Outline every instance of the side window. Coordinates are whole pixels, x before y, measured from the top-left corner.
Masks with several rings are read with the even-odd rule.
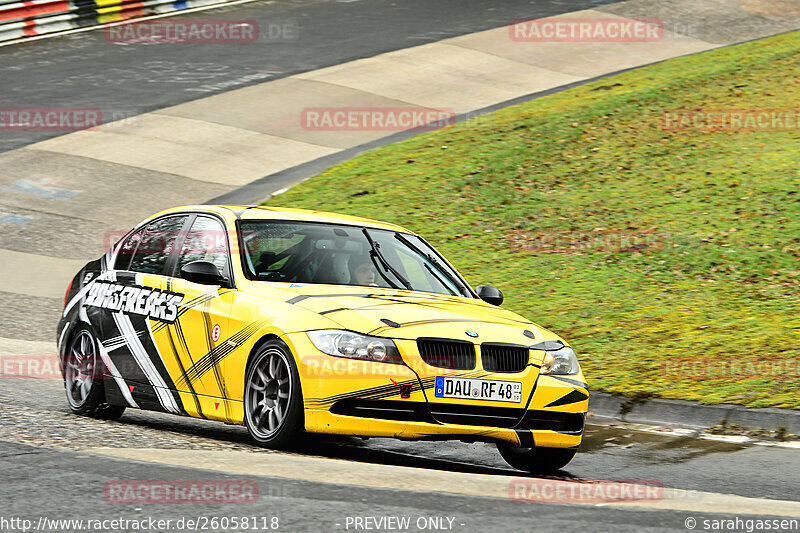
[[[180,269],[185,265],[191,262],[201,260],[210,262],[217,266],[222,276],[230,279],[228,264],[228,244],[227,233],[221,223],[215,218],[204,216],[198,216],[193,223],[182,248],[174,274],[179,277]]]
[[[118,251],[114,266],[115,270],[129,270],[132,258],[138,246],[142,234],[142,230],[140,230],[128,236]]]
[[[129,268],[131,271],[155,274],[162,274],[170,254],[174,248],[180,232],[186,220],[187,215],[162,218],[152,222],[143,230]]]

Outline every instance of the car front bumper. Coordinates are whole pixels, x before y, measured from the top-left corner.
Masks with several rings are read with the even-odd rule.
[[[559,376],[538,375],[538,366],[527,369],[525,374],[491,374],[478,371],[456,373],[432,367],[422,368],[415,359],[409,342],[399,342],[398,346],[409,366],[350,360],[321,354],[311,343],[305,333],[294,333],[283,337],[296,356],[304,400],[305,428],[310,432],[407,439],[486,441],[504,441],[516,446],[530,447],[575,448],[581,443],[588,404],[588,391],[583,375]],[[441,373],[491,379],[528,380],[522,402],[514,405],[503,402],[460,400],[435,398],[431,377]]]

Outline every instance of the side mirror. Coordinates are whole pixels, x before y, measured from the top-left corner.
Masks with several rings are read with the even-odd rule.
[[[477,295],[483,300],[490,304],[498,306],[502,304],[504,299],[503,295],[501,291],[495,287],[490,285],[481,285],[476,288]]]
[[[194,283],[209,285],[223,285],[227,282],[220,272],[216,265],[208,261],[198,260],[186,264],[181,268],[180,273],[181,278]]]

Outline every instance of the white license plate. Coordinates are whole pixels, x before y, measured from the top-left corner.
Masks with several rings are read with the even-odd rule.
[[[453,398],[477,400],[503,401],[517,403],[521,402],[522,382],[496,380],[437,376],[435,383],[435,396],[443,398]]]

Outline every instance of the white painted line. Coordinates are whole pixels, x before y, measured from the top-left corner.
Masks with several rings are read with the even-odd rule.
[[[57,352],[57,348],[55,342],[38,341],[4,338],[0,337],[0,355],[50,355],[55,356]]]
[[[602,484],[604,480],[558,480],[513,476],[468,473],[431,469],[412,468],[374,463],[362,463],[339,459],[305,456],[273,451],[268,454],[228,450],[208,450],[113,448],[89,448],[81,451],[126,459],[208,470],[243,475],[256,475],[305,480],[320,483],[331,483],[333,479],[338,484],[400,490],[422,491],[428,494],[444,493],[503,499],[520,498],[520,506],[530,501],[516,487],[533,482],[538,485],[561,486],[578,491],[580,487],[592,482]],[[598,507],[603,505],[624,508],[662,509],[744,515],[765,515],[794,518],[800,515],[800,502],[746,497],[730,494],[721,494],[665,487],[649,499],[610,498],[598,503],[596,498],[576,498],[547,501],[539,499],[535,503],[556,503]],[[632,486],[648,486],[631,482]]]
[[[37,297],[50,298],[58,298],[60,303],[63,299],[69,283],[76,273],[85,265],[86,261],[60,258],[4,249],[0,249],[0,291]]]
[[[635,423],[622,423],[615,421],[611,424],[603,424],[596,421],[592,425],[603,426],[607,426],[612,425],[622,429],[666,436],[691,437],[707,440],[722,442],[760,446],[765,446],[796,449],[800,449],[800,441],[773,441],[759,440],[750,436],[744,435],[733,435],[715,434],[701,429],[673,428],[666,429],[660,426],[647,425]]]
[[[710,440],[722,442],[737,443],[747,443],[754,442],[752,438],[745,435],[723,435],[719,434],[702,433],[698,437],[704,440]]]

